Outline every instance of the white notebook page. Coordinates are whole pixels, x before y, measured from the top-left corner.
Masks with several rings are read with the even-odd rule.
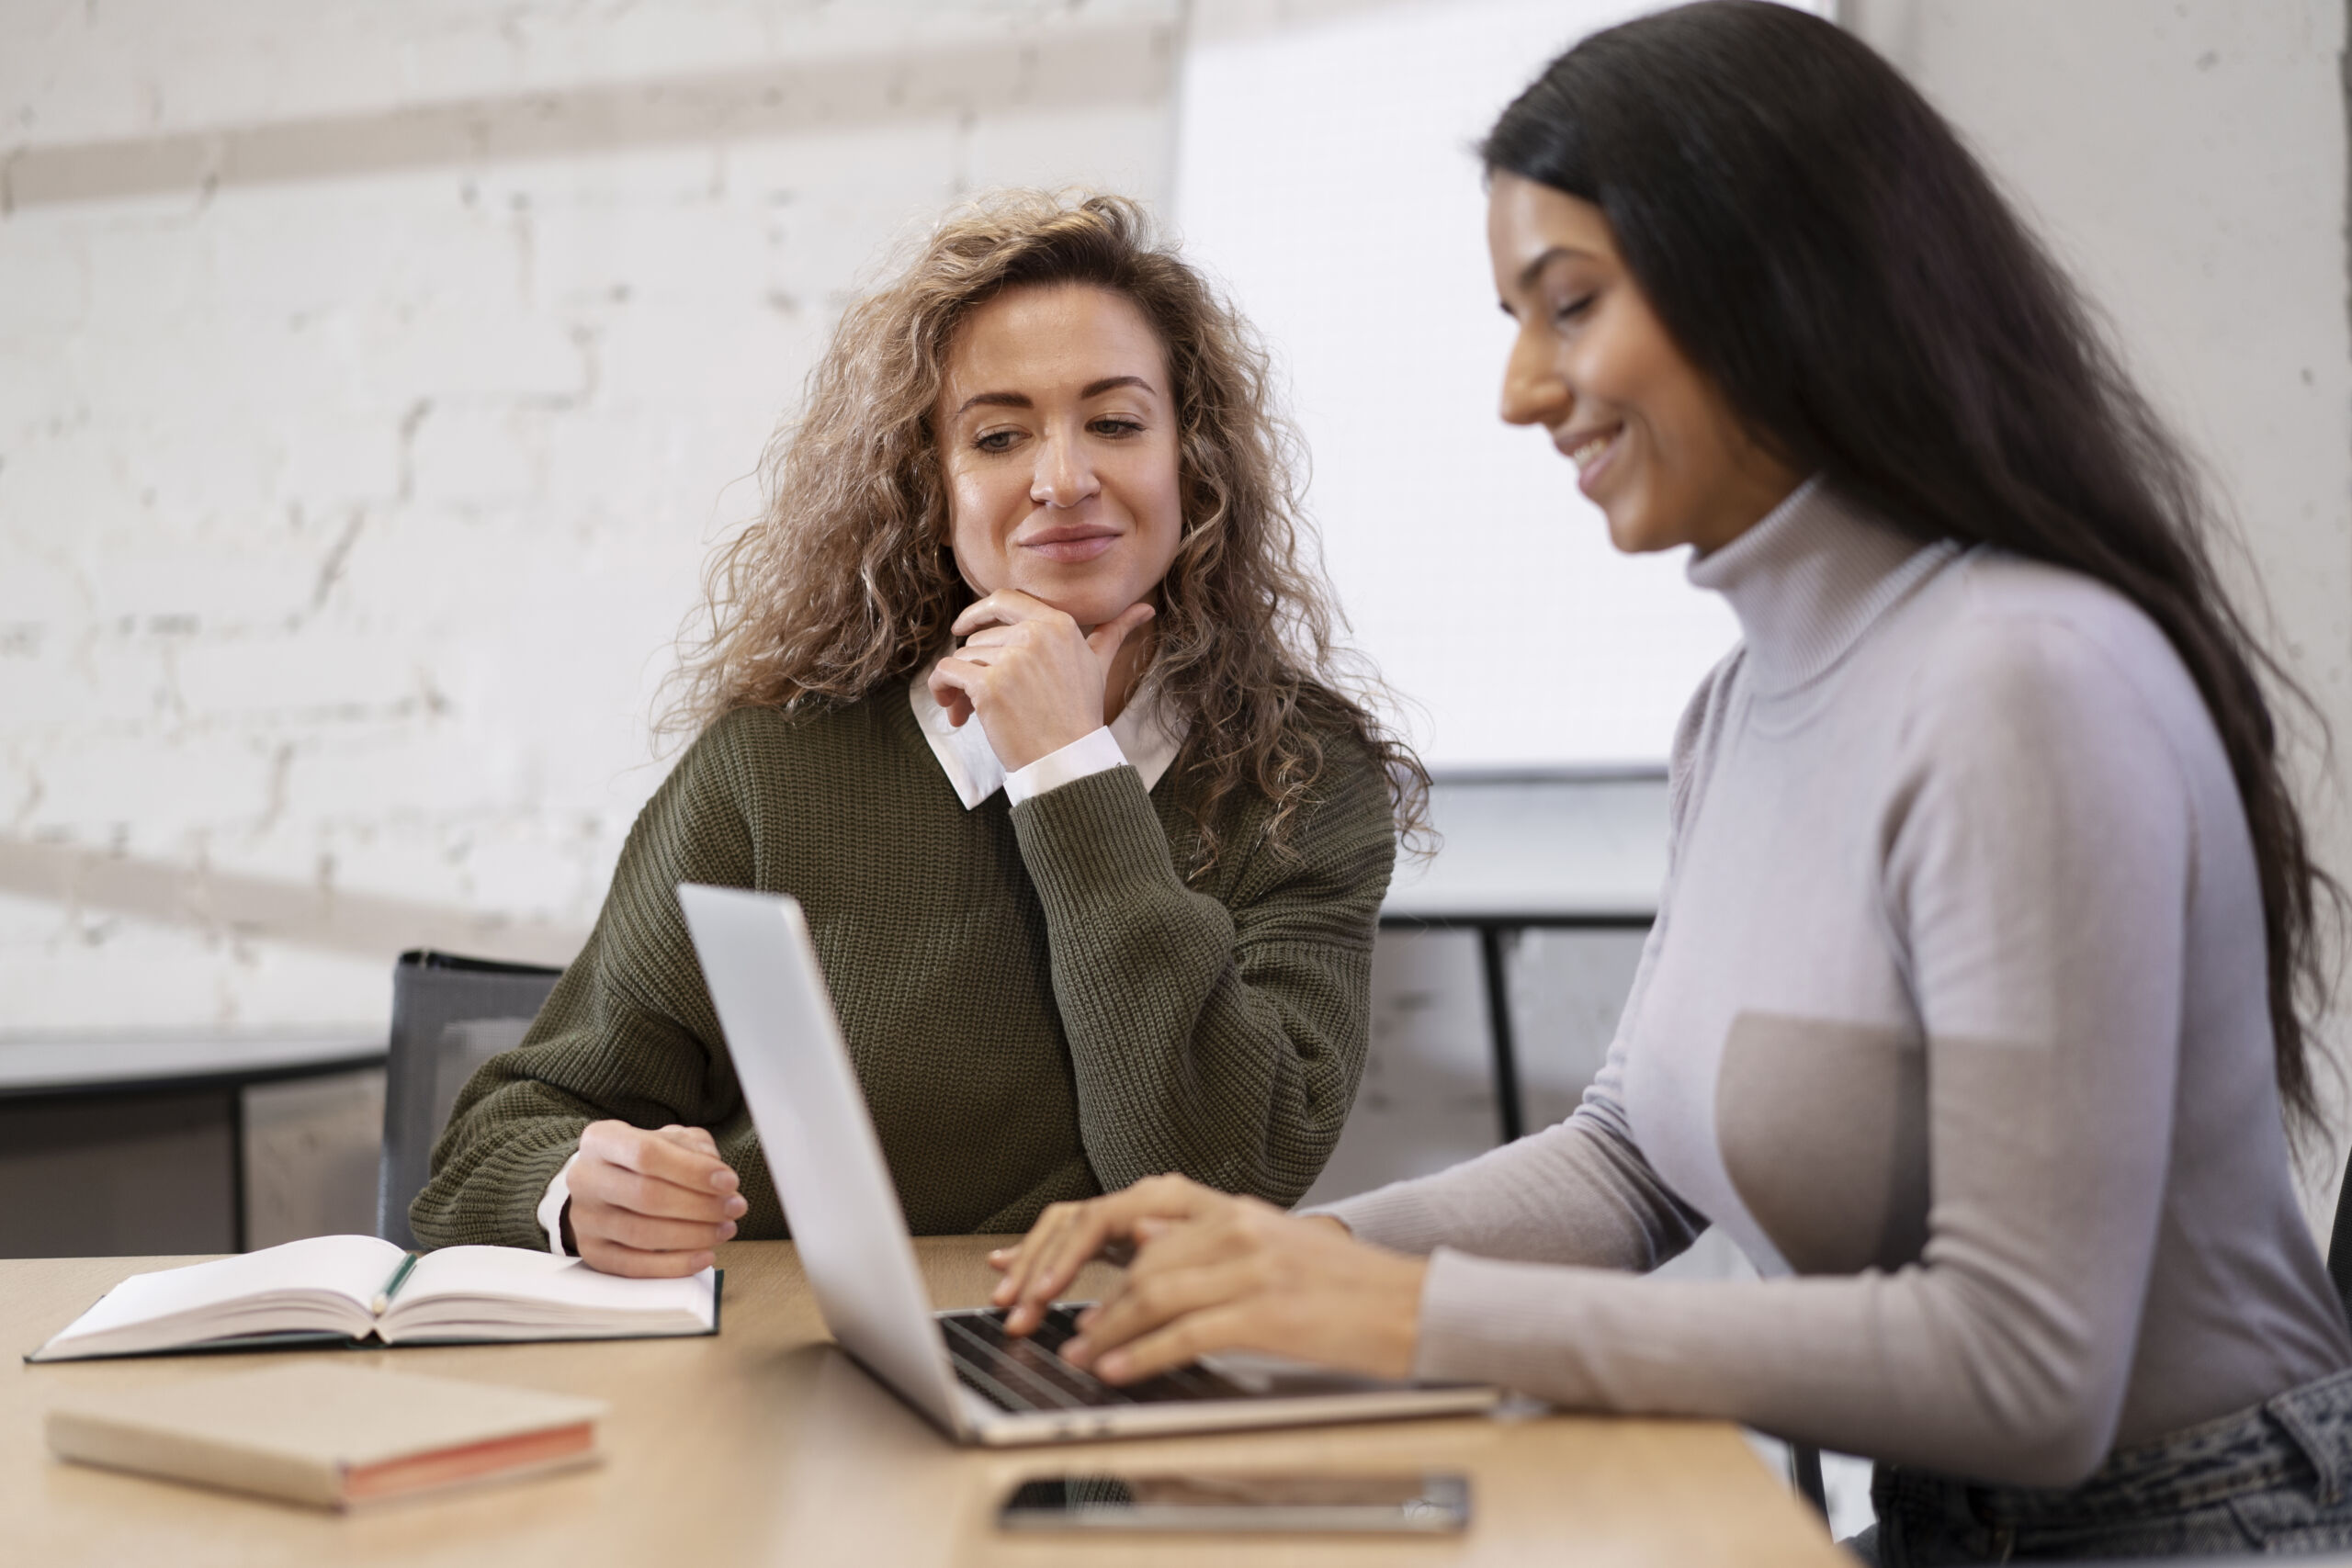
[[[347,1296],[364,1309],[398,1268],[404,1253],[393,1244],[369,1235],[335,1235],[299,1240],[259,1251],[183,1268],[135,1275],[119,1284],[61,1336],[60,1340],[217,1306],[234,1301],[288,1290],[322,1291]]]
[[[396,1297],[395,1309],[431,1297],[478,1296],[519,1298],[595,1311],[629,1313],[683,1311],[710,1319],[714,1292],[714,1270],[706,1269],[691,1277],[654,1280],[628,1278],[596,1271],[582,1261],[548,1253],[493,1247],[457,1247],[428,1253],[421,1258]]]

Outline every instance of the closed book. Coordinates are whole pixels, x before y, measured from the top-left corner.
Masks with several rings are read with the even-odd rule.
[[[332,1508],[595,1462],[595,1425],[605,1407],[595,1400],[455,1380],[308,1361],[266,1371],[67,1396],[50,1408],[46,1429],[50,1448],[63,1459]]]

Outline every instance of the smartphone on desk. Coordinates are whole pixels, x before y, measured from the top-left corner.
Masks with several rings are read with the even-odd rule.
[[[1467,1478],[1456,1473],[1340,1474],[1179,1473],[1067,1475],[1032,1480],[1014,1487],[1000,1511],[1001,1529],[1062,1531],[1231,1532],[1444,1534],[1461,1532],[1470,1520]]]

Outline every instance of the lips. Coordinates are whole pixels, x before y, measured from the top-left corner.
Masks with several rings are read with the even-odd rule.
[[[1089,524],[1066,524],[1048,527],[1014,538],[1015,547],[1060,564],[1078,564],[1095,559],[1109,550],[1121,537],[1119,530],[1100,525]]]
[[[1619,424],[1564,433],[1555,436],[1555,446],[1577,467],[1579,488],[1589,495],[1620,446],[1625,426]]]

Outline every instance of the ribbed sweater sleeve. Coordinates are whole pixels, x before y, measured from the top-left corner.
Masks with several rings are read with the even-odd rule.
[[[1133,768],[1118,767],[1052,790],[1012,809],[1021,852],[1045,909],[1056,1001],[1069,1039],[1085,1155],[1105,1191],[1166,1170],[1287,1206],[1311,1185],[1336,1143],[1357,1089],[1368,1032],[1369,969],[1374,928],[1396,851],[1386,791],[1367,757],[1328,765],[1320,800],[1287,844],[1227,843],[1222,852],[1250,857],[1234,896],[1227,901],[1188,888],[1176,865],[1168,834]]]
[[[522,1044],[486,1062],[463,1089],[434,1154],[432,1179],[411,1206],[412,1227],[426,1247],[482,1244],[545,1249],[537,1205],[589,1122],[614,1117],[641,1126],[719,1124],[741,1109],[730,1067],[703,1043],[721,1039],[673,891],[681,881],[747,886],[753,862],[750,834],[736,802],[744,797],[740,756],[716,730],[692,748],[642,811],[622,852],[610,894],[588,942],[564,974]],[[774,1207],[763,1181],[745,1195]]]

